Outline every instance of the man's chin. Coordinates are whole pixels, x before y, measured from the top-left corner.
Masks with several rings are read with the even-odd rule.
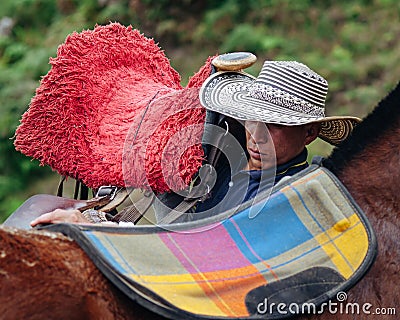
[[[269,159],[267,160],[263,159],[259,159],[251,158],[248,164],[248,170],[267,170],[276,167],[276,163],[275,160],[271,160]]]

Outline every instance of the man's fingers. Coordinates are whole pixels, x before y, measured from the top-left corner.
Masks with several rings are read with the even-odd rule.
[[[87,221],[80,211],[76,210],[71,210],[57,209],[51,212],[47,213],[46,213],[40,216],[31,222],[31,226],[33,227],[39,224],[52,223],[60,223],[64,222],[71,223],[87,223],[90,221]]]
[[[30,225],[33,227],[39,224],[46,223],[51,223],[52,219],[53,212],[48,212],[50,213],[46,213],[38,217],[31,222]]]

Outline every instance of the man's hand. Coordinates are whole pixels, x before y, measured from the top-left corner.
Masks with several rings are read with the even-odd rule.
[[[82,223],[86,224],[90,223],[83,215],[79,210],[74,210],[56,209],[56,210],[44,214],[40,216],[31,222],[30,225],[34,227],[39,224],[58,223],[76,223],[74,224]]]

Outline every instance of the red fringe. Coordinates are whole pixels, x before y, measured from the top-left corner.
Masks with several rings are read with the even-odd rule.
[[[62,175],[82,180],[87,186],[94,188],[108,184],[152,189],[158,193],[183,188],[202,164],[203,152],[201,142],[205,112],[199,103],[198,94],[199,87],[210,73],[211,57],[206,63],[190,80],[186,88],[181,87],[179,74],[172,68],[164,53],[153,40],[145,37],[137,30],[114,23],[70,35],[58,49],[57,57],[50,59],[51,68],[38,87],[27,111],[23,114],[20,126],[16,130],[15,148],[28,156],[39,160],[41,165],[48,165]]]

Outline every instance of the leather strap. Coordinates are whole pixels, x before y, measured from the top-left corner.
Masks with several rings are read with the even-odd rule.
[[[122,203],[123,203],[133,190],[134,189],[128,188],[120,188],[116,193],[113,199],[108,203],[100,208],[99,211],[106,212],[110,212]]]
[[[190,201],[188,200],[184,200],[180,203],[158,222],[158,224],[169,224],[175,221],[184,214],[196,204],[199,200],[198,198],[197,198]]]
[[[127,207],[122,210],[111,219],[111,221],[115,222],[119,222],[123,221],[128,222],[133,222],[135,225],[149,208],[153,202],[155,197],[156,196],[152,193],[148,195],[145,194],[140,200]]]
[[[88,200],[84,201],[85,203],[84,205],[78,208],[78,210],[82,212],[88,209],[96,208],[101,207],[109,203],[110,201],[110,196],[104,196],[102,197],[95,197]],[[78,200],[77,200],[75,201],[80,201]]]

